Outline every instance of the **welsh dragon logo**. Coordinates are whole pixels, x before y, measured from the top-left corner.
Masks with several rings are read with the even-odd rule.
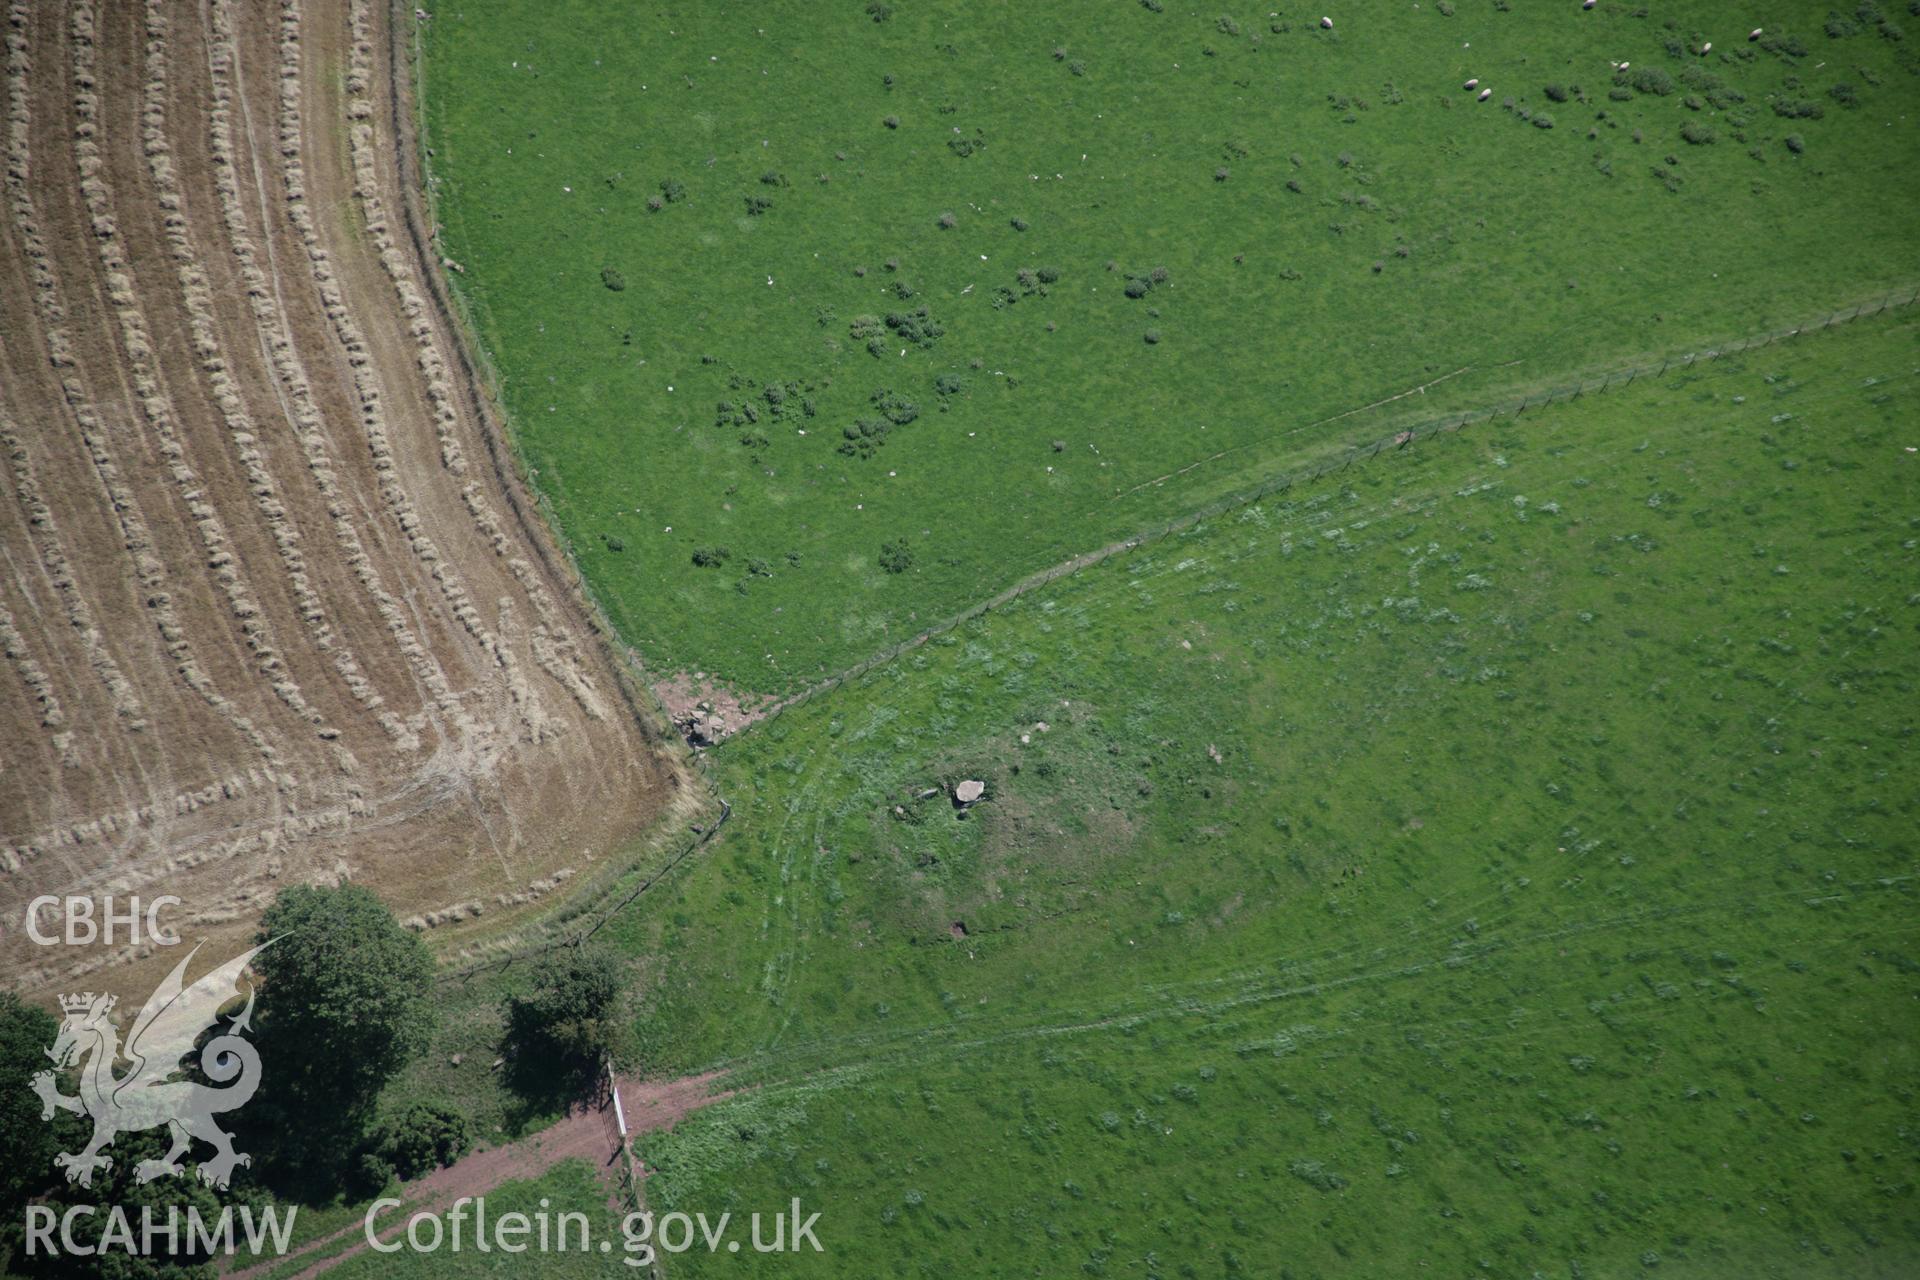
[[[111,1157],[101,1153],[119,1133],[168,1126],[174,1143],[163,1159],[141,1161],[135,1172],[140,1183],[182,1171],[180,1161],[195,1137],[215,1147],[217,1154],[199,1166],[201,1180],[225,1189],[236,1166],[251,1164],[251,1156],[234,1151],[231,1137],[213,1122],[216,1115],[242,1107],[256,1092],[260,1076],[259,1052],[240,1034],[250,1030],[254,993],[249,982],[244,1010],[229,1017],[226,1029],[200,1045],[202,1035],[215,1028],[221,1007],[240,996],[239,977],[262,947],[251,949],[185,987],[182,979],[198,945],[155,990],[133,1022],[124,1049],[110,1014],[117,998],[89,993],[60,997],[64,1020],[47,1055],[62,1071],[92,1055],[80,1075],[78,1097],[60,1094],[53,1070],[35,1074],[31,1085],[43,1102],[42,1119],[51,1119],[56,1108],[91,1117],[95,1127],[91,1139],[79,1153],[57,1153],[53,1160],[71,1182],[90,1187],[94,1170],[111,1167]],[[182,1060],[196,1049],[199,1071],[212,1085],[184,1078]],[[131,1066],[116,1076],[115,1064],[123,1058]]]

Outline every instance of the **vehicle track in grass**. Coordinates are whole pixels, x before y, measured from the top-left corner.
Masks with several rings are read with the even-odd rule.
[[[1277,470],[1252,485],[1219,495],[1191,511],[1100,547],[1050,564],[899,642],[756,712],[727,738],[737,737],[795,707],[884,665],[969,621],[1075,572],[1151,544],[1213,518],[1393,450],[1498,417],[1522,417],[1526,411],[1666,373],[1749,352],[1920,301],[1920,285],[1904,287],[1823,312],[1800,325],[1778,328],[1679,354],[1646,357],[1606,371],[1538,380],[1511,389],[1497,402],[1437,417],[1423,416],[1401,419],[1358,444],[1337,442],[1322,446],[1296,466]],[[1421,394],[1441,378],[1286,432],[1294,434]],[[1269,443],[1272,439],[1209,455],[1194,464],[1114,495],[1118,497],[1158,484],[1208,462]]]

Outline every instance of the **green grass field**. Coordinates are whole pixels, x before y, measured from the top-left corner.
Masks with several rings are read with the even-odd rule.
[[[460,1248],[454,1248],[451,1227],[442,1225],[439,1248],[430,1252],[403,1248],[387,1255],[364,1250],[326,1272],[342,1280],[360,1277],[421,1276],[435,1277],[510,1276],[525,1274],[534,1258],[540,1275],[560,1277],[601,1276],[629,1271],[619,1263],[623,1241],[618,1216],[607,1208],[607,1197],[594,1169],[578,1159],[560,1162],[538,1178],[512,1182],[485,1194],[490,1233],[505,1215],[519,1213],[532,1225],[523,1237],[506,1236],[508,1243],[537,1244],[540,1215],[547,1215],[549,1247],[545,1252],[506,1253],[497,1247],[499,1236],[487,1236],[492,1248],[483,1251],[475,1246],[472,1213],[469,1209]],[[551,1247],[560,1237],[559,1214],[585,1214],[590,1248],[581,1249],[578,1223],[569,1224],[564,1247]],[[378,1220],[382,1227],[405,1221],[403,1213],[395,1212]],[[598,1250],[600,1241],[612,1242],[611,1258]],[[421,1228],[420,1240],[432,1239],[429,1229]],[[357,1244],[363,1237],[357,1229],[352,1237]]]
[[[721,1066],[742,1094],[642,1143],[656,1211],[820,1210],[825,1255],[682,1255],[672,1274],[1259,1276],[1906,1276],[1920,1270],[1915,842],[1920,315],[1903,307],[1414,442],[1123,552],[976,618],[725,743],[708,757],[733,819],[702,855],[602,931],[635,965],[633,1066],[662,1075]],[[422,38],[437,212],[527,463],[593,591],[656,675],[705,671],[748,693],[792,693],[1056,563],[1421,421],[1786,327],[1920,283],[1912,200],[1916,69],[1906,6],[1436,3],[1239,14],[1140,4],[899,4],[437,9]],[[452,994],[444,1048],[484,1054],[504,976]],[[474,1106],[504,1134],[537,1120],[487,1082]],[[421,1097],[474,1087],[436,1064],[413,1073]],[[964,813],[948,797],[963,778],[987,783]]]
[[[440,7],[426,29],[426,100],[443,242],[497,363],[521,447],[593,587],[623,633],[658,672],[701,667],[747,690],[792,690],[1040,567],[1123,536],[1324,442],[1370,437],[1365,417],[1322,421],[1441,378],[1420,404],[1465,406],[1632,358],[1791,323],[1920,278],[1911,225],[1915,62],[1894,18],[1829,37],[1820,5],[1680,3],[1577,5],[1346,5],[1331,34],[1302,13],[1272,18],[1110,3],[900,5],[876,23],[858,5],[708,4],[616,12],[585,4]],[[885,571],[882,548],[904,542],[911,567]]]
[[[1492,1259],[1497,1274],[1629,1274],[1654,1255],[1685,1274],[1901,1274],[1915,1265],[1913,998],[1913,604],[1915,327],[1880,321],[1379,459],[1286,504],[1263,504],[1071,579],[722,749],[723,786],[740,807],[732,846],[620,926],[628,945],[666,965],[648,1024],[649,1060],[667,1068],[724,1062],[768,1089],[650,1147],[666,1204],[747,1206],[799,1193],[837,1229],[821,1274],[1001,1274],[1042,1257],[1049,1275],[1098,1260],[1114,1273],[1221,1274],[1231,1253],[1251,1275],[1407,1274],[1423,1259],[1450,1275]],[[984,777],[990,798],[961,821],[935,786]]]

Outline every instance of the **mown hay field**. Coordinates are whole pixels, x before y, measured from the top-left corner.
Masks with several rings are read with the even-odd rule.
[[[181,904],[163,923],[189,940],[243,938],[280,885],[350,879],[372,883],[414,927],[466,942],[537,913],[637,856],[659,824],[697,808],[696,789],[541,526],[471,383],[414,239],[396,161],[388,13],[374,4],[196,5],[11,3],[6,14],[5,214],[0,289],[0,650],[0,900],[9,983],[35,991],[125,980],[124,964],[159,969],[164,953],[122,924],[109,945],[34,947],[20,925],[27,903],[43,895],[92,897],[97,918],[170,894]]]

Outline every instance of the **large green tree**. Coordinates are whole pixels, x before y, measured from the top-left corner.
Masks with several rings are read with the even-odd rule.
[[[54,1179],[55,1129],[41,1118],[42,1103],[29,1084],[34,1074],[52,1067],[44,1052],[53,1043],[59,1022],[49,1012],[24,1002],[13,992],[0,992],[0,1222],[16,1222],[27,1199]]]
[[[366,1129],[382,1087],[426,1046],[434,1021],[431,989],[433,962],[422,940],[400,926],[384,903],[368,889],[348,884],[340,887],[296,886],[282,891],[262,919],[259,940],[268,944],[253,963],[262,978],[258,1009],[263,1071],[259,1122],[269,1126],[277,1183],[309,1194],[330,1190]]]

